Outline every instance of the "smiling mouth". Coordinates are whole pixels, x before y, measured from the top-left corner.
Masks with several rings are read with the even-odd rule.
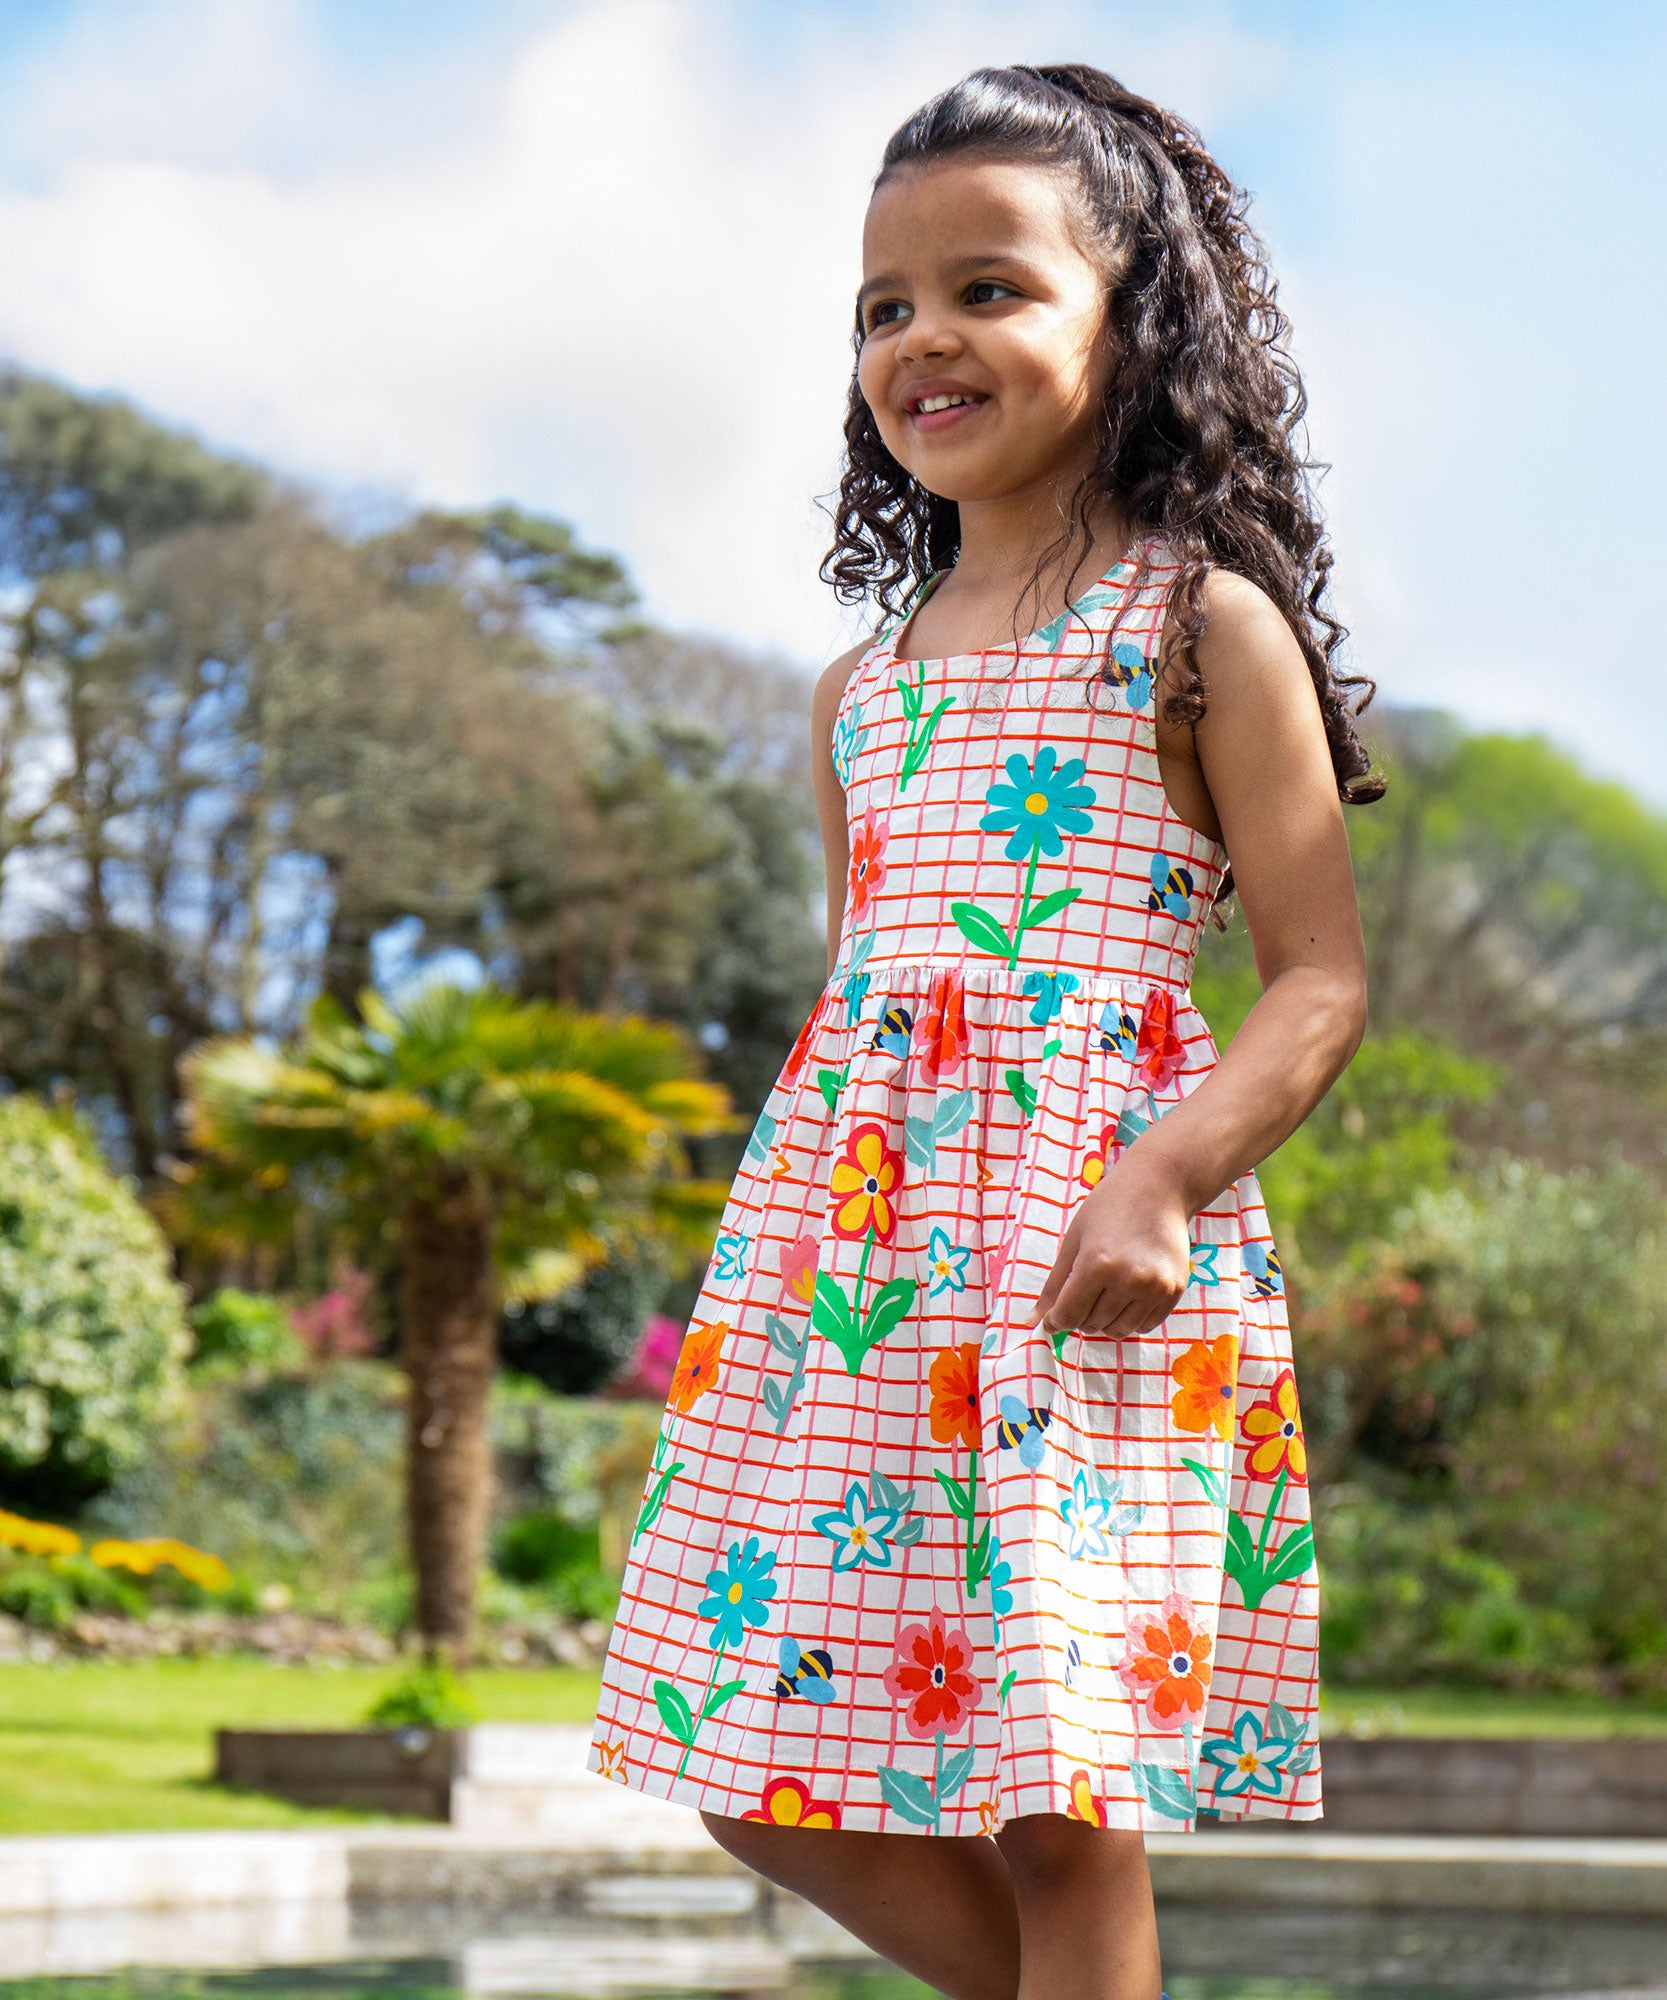
[[[949,427],[965,420],[988,401],[987,397],[965,392],[945,392],[924,397],[910,403],[906,411],[910,421],[918,430],[935,431]]]

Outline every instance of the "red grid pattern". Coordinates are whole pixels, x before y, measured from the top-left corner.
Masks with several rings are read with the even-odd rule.
[[[693,1325],[723,1328],[709,1380],[690,1401],[675,1384],[645,1496],[661,1500],[633,1541],[594,1729],[588,1767],[692,1807],[870,1829],[979,1833],[1020,1812],[1073,1812],[1117,1826],[1192,1827],[1198,1808],[1292,1819],[1318,1817],[1316,1589],[1301,1464],[1261,1438],[1295,1407],[1284,1299],[1256,1178],[1248,1174],[1195,1219],[1195,1280],[1163,1327],[1140,1339],[1042,1335],[1022,1325],[1099,1160],[1202,1080],[1217,1054],[1187,991],[1192,961],[1225,854],[1170,810],[1157,765],[1148,667],[1173,569],[1155,546],[1146,573],[1114,569],[1083,614],[999,657],[897,662],[888,628],[857,665],[838,706],[854,870],[837,966],[767,1103],[730,1196]],[[977,1693],[933,1744],[887,1677],[913,1626],[937,1613],[962,1640]],[[881,1534],[884,1558],[835,1567],[841,1544],[817,1526],[877,1469],[910,1499],[920,1538]],[[877,1127],[901,1172],[889,1234],[842,1235],[835,1169],[865,1127]],[[931,1422],[933,1362],[961,1346],[977,1350],[978,1476],[970,1529],[936,1475],[965,1482],[970,1453]],[[1093,795],[1031,871],[982,820],[1014,756],[1025,760],[1025,811],[1047,815],[1067,779]],[[916,1285],[905,1315],[851,1367],[805,1296],[807,1251],[822,1282],[862,1304],[898,1278]],[[1159,1715],[1131,1674],[1179,1600],[1197,1707]],[[1065,887],[1078,895],[1021,933],[1016,963],[968,939],[950,906],[973,902],[1006,927]],[[717,1652],[720,1610],[738,1559],[774,1586]],[[1236,1341],[1219,1429],[1185,1386]],[[816,1671],[780,1692],[783,1637],[831,1663],[831,1699]],[[1083,695],[1114,616],[1126,685]],[[969,1578],[968,1546],[988,1527],[1005,1570]],[[1040,1439],[1001,1423],[1004,1400],[1049,1414]],[[959,999],[962,1026],[925,1059],[946,994]],[[1154,1061],[1126,1030],[1154,1021],[1171,1039]],[[912,1815],[880,1767],[919,1781]],[[957,1784],[944,1760],[971,1748]],[[923,745],[923,721],[952,696]],[[705,1698],[740,1683],[703,1718]]]

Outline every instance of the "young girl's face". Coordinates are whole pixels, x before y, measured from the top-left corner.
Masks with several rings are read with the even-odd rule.
[[[1113,362],[1104,337],[1106,279],[1081,246],[1068,185],[1061,174],[1044,167],[971,158],[897,170],[873,194],[864,229],[858,383],[889,451],[930,493],[961,503],[993,500],[1077,481],[1092,455],[1095,422]]]

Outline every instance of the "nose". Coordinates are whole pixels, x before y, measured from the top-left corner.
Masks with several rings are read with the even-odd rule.
[[[952,312],[920,301],[903,328],[896,352],[899,362],[915,363],[959,353],[963,344]]]

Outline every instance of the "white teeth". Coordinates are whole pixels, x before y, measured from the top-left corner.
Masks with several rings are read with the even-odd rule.
[[[916,404],[916,414],[930,413],[970,403],[972,398],[959,394],[933,396],[925,399]]]

